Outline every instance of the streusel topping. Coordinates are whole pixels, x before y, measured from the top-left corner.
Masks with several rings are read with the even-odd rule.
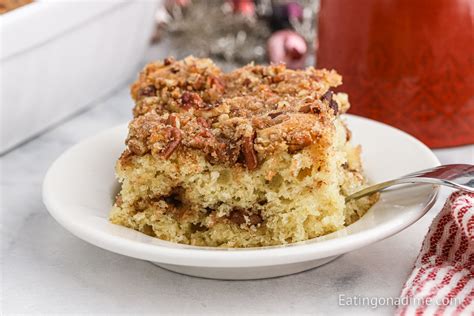
[[[334,95],[330,88],[341,85],[341,78],[335,71],[319,70],[312,68],[297,71],[286,69],[285,65],[256,66],[249,65],[225,74],[208,59],[200,59],[189,57],[179,62],[170,58],[163,61],[150,64],[142,71],[139,78],[133,85],[131,91],[136,104],[133,112],[135,119],[130,123],[127,141],[128,148],[123,157],[148,153],[168,159],[174,152],[190,149],[202,151],[211,163],[242,164],[251,170],[257,168],[260,161],[268,155],[283,151],[294,153],[320,140],[331,128],[331,123],[338,114],[347,110],[348,104],[343,94]]]

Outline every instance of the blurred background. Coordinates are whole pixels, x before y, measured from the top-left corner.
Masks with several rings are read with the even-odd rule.
[[[43,0],[0,0],[0,33],[1,99],[2,107],[0,153],[8,150],[83,109],[133,80],[142,66],[148,62],[170,56],[181,58],[191,54],[200,57],[210,57],[226,71],[249,63],[285,62],[288,68],[297,69],[312,66],[336,69],[343,77],[344,85],[338,90],[348,92],[352,106],[350,113],[361,115],[401,128],[434,148],[474,144],[474,33],[473,29],[474,1],[466,0],[303,0],[299,1],[277,0],[139,0],[132,1],[92,0],[79,1]]]

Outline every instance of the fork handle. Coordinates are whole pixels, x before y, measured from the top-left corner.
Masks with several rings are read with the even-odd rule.
[[[459,184],[449,180],[429,178],[419,177],[407,177],[394,180],[384,182],[373,185],[346,197],[345,201],[347,202],[353,199],[357,199],[374,193],[382,191],[387,188],[395,185],[411,183],[426,183],[430,184],[447,186],[453,188],[469,192],[474,193],[474,188],[464,185]]]

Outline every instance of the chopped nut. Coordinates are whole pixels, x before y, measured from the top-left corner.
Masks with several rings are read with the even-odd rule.
[[[157,90],[156,90],[155,86],[151,85],[147,86],[146,86],[140,89],[138,93],[140,99],[142,97],[147,97],[156,96],[156,94]]]
[[[321,101],[325,101],[334,112],[335,115],[339,114],[338,113],[338,106],[337,102],[333,100],[333,92],[330,90],[329,90],[322,96],[320,97]]]
[[[281,111],[277,112],[274,112],[268,113],[268,117],[269,116],[273,119],[282,114],[284,113]]]
[[[334,114],[337,115],[338,113],[338,105],[336,101],[332,100],[331,100],[329,104],[330,108],[332,108],[334,110]]]
[[[197,121],[202,127],[209,128],[210,126],[210,125],[206,119],[202,117],[198,117],[197,120]]]
[[[303,106],[299,109],[299,112],[303,113],[307,113],[311,112],[311,106],[308,104],[307,104]]]
[[[162,154],[165,159],[168,159],[177,148],[179,146],[182,137],[181,132],[178,128],[174,127],[168,130],[167,136],[170,141],[164,149],[163,148]]]
[[[167,124],[172,126],[175,127],[180,128],[180,122],[176,114],[175,113],[171,113],[168,118],[167,123]]]
[[[221,88],[222,90],[225,86],[224,82],[219,78],[215,76],[211,76],[209,79],[209,85],[210,87],[214,87],[220,90]]]
[[[173,66],[169,68],[170,72],[174,74],[178,73],[179,72],[179,68]]]
[[[284,75],[280,74],[278,74],[271,77],[271,82],[273,83],[277,83],[281,82],[285,79]]]
[[[201,98],[197,93],[189,92],[185,91],[181,97],[181,104],[184,109],[188,109],[192,107],[197,108],[201,108],[203,103],[202,99]]]
[[[168,66],[175,62],[175,59],[172,57],[167,57],[169,58],[165,58],[164,61],[164,65],[167,66]]]
[[[307,104],[303,106],[299,109],[300,114],[301,113],[307,113],[318,114],[320,113],[320,109],[314,104]]]
[[[327,92],[323,94],[320,98],[321,102],[322,101],[330,102],[328,101],[332,100],[333,92],[330,90],[327,91]]]
[[[255,137],[255,133],[250,137],[243,137],[243,143],[242,152],[244,156],[245,162],[247,169],[252,170],[256,168],[258,164],[258,162],[253,142]]]

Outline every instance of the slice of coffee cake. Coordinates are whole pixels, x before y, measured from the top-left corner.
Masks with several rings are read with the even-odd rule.
[[[116,172],[122,186],[110,215],[111,222],[169,241],[202,246],[245,247],[274,245],[296,242],[320,236],[340,229],[358,219],[376,200],[376,196],[364,198],[346,205],[344,199],[350,193],[361,188],[366,182],[361,172],[360,147],[349,144],[351,134],[339,116],[349,108],[346,94],[334,94],[330,89],[341,84],[341,78],[336,72],[310,68],[300,71],[287,70],[284,65],[260,66],[250,65],[225,74],[209,60],[189,57],[181,61],[171,59],[147,65],[132,88],[132,96],[136,103],[125,150],[117,163]]]

